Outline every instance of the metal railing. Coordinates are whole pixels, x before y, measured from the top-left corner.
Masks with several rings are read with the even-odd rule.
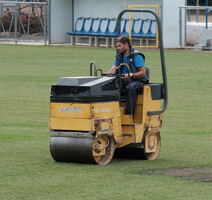
[[[208,15],[209,13],[212,9],[212,7],[208,6],[180,6],[179,9],[179,43],[180,48],[185,48],[183,47],[189,48],[189,46],[186,46],[186,42],[187,24],[187,20],[190,21],[190,11],[195,11],[199,13],[199,11],[202,11],[205,19],[205,27],[207,30],[208,26]],[[199,22],[199,15],[200,14],[196,15],[196,22]],[[191,48],[193,48],[192,46]]]
[[[13,41],[17,44],[19,42],[38,42],[42,43],[46,45],[48,38],[47,30],[48,32],[47,25],[47,2],[35,2],[13,1],[0,1],[0,41]]]

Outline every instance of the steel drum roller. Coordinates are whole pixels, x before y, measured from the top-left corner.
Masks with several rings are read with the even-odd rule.
[[[110,162],[113,156],[115,149],[115,142],[113,137],[108,137],[90,138],[86,138],[64,137],[56,137],[52,136],[51,138],[50,145],[50,150],[51,154],[55,161],[60,162],[68,162],[89,163],[97,163],[101,165],[102,165],[106,164]]]
[[[93,139],[89,138],[83,138],[63,137],[51,137],[50,146],[50,150],[51,154],[55,161],[64,162],[78,162],[89,163],[93,163],[95,162],[92,154],[92,147]]]

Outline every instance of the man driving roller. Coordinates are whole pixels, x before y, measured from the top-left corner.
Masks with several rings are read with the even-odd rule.
[[[145,59],[144,55],[139,52],[138,51],[133,49],[131,45],[130,40],[127,36],[122,36],[118,38],[117,38],[116,42],[117,50],[117,54],[112,68],[107,72],[113,74],[118,73],[118,68],[121,63],[125,63],[129,66],[130,70],[131,85],[129,85],[128,68],[126,65],[122,66],[121,72],[122,74],[122,87],[125,91],[126,99],[126,114],[132,114],[134,118],[136,101],[137,97],[137,93],[141,87],[143,85],[149,81],[147,76],[146,75],[146,70],[144,61]],[[132,109],[132,113],[131,111],[130,100],[129,89],[131,87]]]

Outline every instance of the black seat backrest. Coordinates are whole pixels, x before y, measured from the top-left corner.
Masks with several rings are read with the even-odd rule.
[[[148,79],[148,84],[150,80],[150,68],[147,66],[145,66],[146,71],[146,75]]]

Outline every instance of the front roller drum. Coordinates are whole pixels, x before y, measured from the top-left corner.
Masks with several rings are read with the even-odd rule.
[[[51,138],[50,145],[50,151],[52,156],[55,161],[60,162],[69,162],[90,163],[96,163],[100,165],[103,165],[109,163],[112,159],[114,154],[115,148],[115,142],[113,137],[102,136],[97,138],[86,138],[64,137],[56,137],[52,136]]]

